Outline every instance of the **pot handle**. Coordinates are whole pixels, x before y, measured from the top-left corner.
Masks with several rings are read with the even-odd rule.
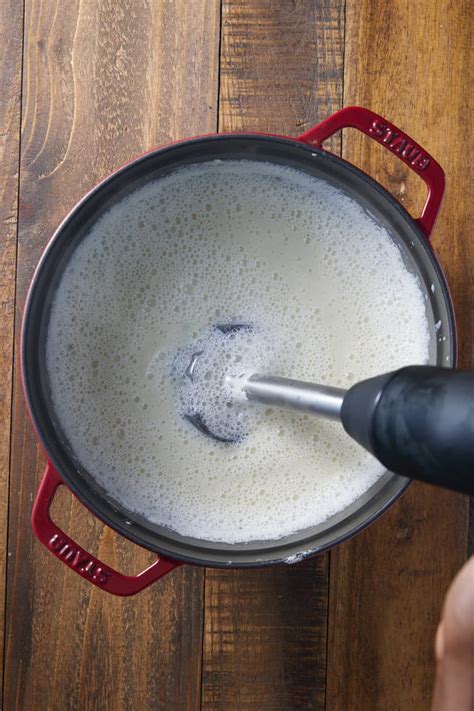
[[[405,133],[384,118],[370,110],[361,107],[351,106],[338,111],[300,136],[298,140],[321,148],[324,141],[343,128],[354,127],[375,140],[395,154],[417,174],[421,177],[428,187],[428,195],[420,217],[415,220],[429,241],[441,204],[445,186],[445,178],[443,169],[425,150]]]
[[[50,514],[50,508],[57,490],[64,483],[49,461],[37,493],[32,512],[32,526],[37,537],[52,553],[70,568],[90,582],[110,593],[121,596],[129,596],[137,593],[179,565],[179,562],[161,557],[138,575],[134,576],[125,575],[106,565],[83,549],[61,530],[52,520]]]

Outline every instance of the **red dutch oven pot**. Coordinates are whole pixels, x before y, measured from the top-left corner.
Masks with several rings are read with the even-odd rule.
[[[430,238],[444,192],[444,174],[439,164],[422,148],[398,128],[372,111],[357,107],[348,107],[336,113],[296,139],[266,134],[222,134],[193,138],[151,151],[121,168],[98,185],[77,204],[57,230],[43,254],[31,284],[24,313],[21,352],[23,386],[31,417],[48,461],[33,508],[32,523],[37,537],[51,552],[81,576],[110,593],[121,595],[135,594],[183,562],[218,567],[250,567],[293,562],[323,551],[350,537],[376,519],[408,486],[409,481],[387,471],[369,491],[350,506],[321,524],[280,539],[242,544],[227,544],[189,538],[150,522],[120,505],[95,482],[93,472],[85,471],[67,442],[53,409],[45,364],[45,346],[49,315],[55,289],[69,259],[98,216],[126,194],[147,182],[185,165],[210,160],[262,160],[287,165],[329,182],[351,196],[384,226],[399,247],[406,265],[418,278],[424,292],[431,334],[430,362],[439,365],[455,365],[455,330],[453,309],[445,277],[430,244]],[[56,492],[60,485],[66,485],[90,511],[120,534],[157,554],[157,560],[138,576],[124,575],[106,565],[78,545],[53,522],[49,513]],[[324,141],[344,127],[356,128],[388,149],[423,179],[429,191],[421,216],[415,219],[382,187],[359,169],[322,148]]]

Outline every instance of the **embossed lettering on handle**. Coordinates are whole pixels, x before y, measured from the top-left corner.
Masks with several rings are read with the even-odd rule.
[[[95,585],[113,594],[123,596],[134,595],[179,565],[179,562],[161,557],[141,573],[135,576],[125,575],[111,568],[86,551],[58,527],[51,518],[50,509],[57,489],[63,482],[52,465],[48,463],[34,503],[32,515],[32,523],[35,534],[44,545],[70,568]]]
[[[400,133],[393,130],[389,125],[377,119],[372,122],[368,132],[377,140],[396,154],[416,171],[421,172],[430,166],[431,158],[405,136]]]
[[[55,533],[48,542],[48,547],[52,550],[55,555],[63,560],[72,568],[86,575],[97,585],[102,586],[106,585],[113,572],[103,565],[99,565],[90,555],[86,553],[64,534],[62,535]]]
[[[444,173],[440,165],[418,144],[406,134],[394,125],[379,115],[367,109],[360,107],[346,107],[331,116],[299,137],[300,141],[321,147],[324,141],[341,129],[349,127],[356,128],[375,140],[396,155],[424,180],[428,188],[428,195],[420,217],[415,220],[425,235],[429,240],[438,214],[444,193],[445,181]]]

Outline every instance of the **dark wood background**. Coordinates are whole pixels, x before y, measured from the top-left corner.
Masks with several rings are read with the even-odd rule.
[[[96,589],[60,564],[33,538],[29,521],[33,498],[45,464],[25,411],[17,362],[22,307],[33,269],[54,228],[79,198],[103,176],[135,155],[173,139],[215,131],[263,131],[297,135],[345,104],[367,105],[402,127],[438,159],[447,173],[447,195],[433,240],[450,281],[459,323],[461,365],[474,367],[474,256],[469,127],[472,26],[469,0],[188,0],[4,0],[0,4],[1,101],[0,108],[1,201],[0,300],[0,536],[0,607],[4,711],[129,710],[282,711],[309,709],[332,711],[415,711],[429,709],[434,669],[433,638],[446,588],[468,553],[469,506],[467,498],[416,484],[377,524],[331,553],[291,567],[249,571],[205,570],[183,566],[135,598],[116,599]],[[138,571],[150,556],[102,526],[64,491],[54,507],[57,520],[90,550],[126,572]],[[328,146],[378,178],[415,214],[422,204],[423,187],[384,149],[349,130]]]

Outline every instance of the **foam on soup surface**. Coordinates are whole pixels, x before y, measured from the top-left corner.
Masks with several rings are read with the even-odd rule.
[[[244,405],[242,442],[229,445],[206,438],[181,416],[194,394],[185,391],[179,369],[180,359],[199,339],[216,337],[215,324],[234,322],[252,324],[252,331],[241,333],[228,351],[202,363],[200,384],[209,383],[209,403],[219,394],[226,361],[231,369],[243,364],[246,370],[347,387],[359,380],[409,364],[428,362],[429,330],[422,291],[387,232],[347,195],[322,181],[292,169],[261,162],[215,161],[186,167],[136,190],[104,214],[77,248],[60,281],[51,312],[47,344],[47,367],[55,412],[80,462],[117,501],[153,522],[197,538],[229,542],[274,539],[319,523],[359,498],[382,475],[382,465],[348,438],[340,424],[254,404]],[[221,403],[216,401],[217,425]]]

